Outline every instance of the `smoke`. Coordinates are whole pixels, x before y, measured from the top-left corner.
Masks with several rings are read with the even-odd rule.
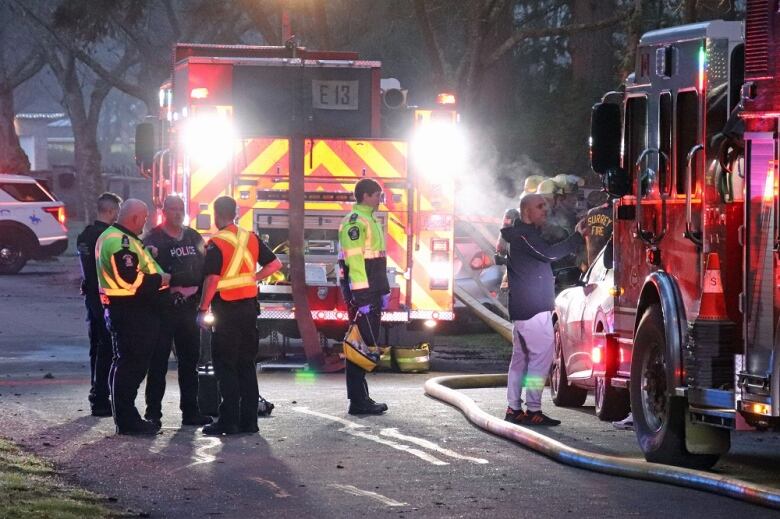
[[[525,180],[530,175],[546,175],[539,165],[527,156],[522,156],[512,162],[502,162],[498,152],[490,143],[477,143],[469,152],[468,166],[456,180],[456,197],[455,210],[457,215],[486,217],[500,219],[506,209],[518,207],[518,197],[522,193]]]

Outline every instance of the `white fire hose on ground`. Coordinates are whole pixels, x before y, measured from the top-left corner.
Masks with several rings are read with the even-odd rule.
[[[472,399],[457,390],[499,387],[506,387],[507,378],[505,374],[490,374],[486,375],[465,375],[437,377],[426,381],[424,388],[426,394],[460,409],[469,421],[489,432],[516,442],[561,463],[597,472],[630,478],[661,482],[715,493],[766,507],[780,509],[780,490],[708,472],[650,463],[642,460],[593,453],[573,448],[528,428],[509,423],[480,409]]]

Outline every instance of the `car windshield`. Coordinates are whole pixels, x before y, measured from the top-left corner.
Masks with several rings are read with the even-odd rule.
[[[38,184],[34,183],[0,182],[0,189],[8,193],[14,199],[21,202],[47,202],[55,200],[43,190]]]

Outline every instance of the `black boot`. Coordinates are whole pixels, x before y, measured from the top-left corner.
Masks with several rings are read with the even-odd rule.
[[[351,401],[348,412],[352,415],[379,415],[384,413],[388,408],[386,404],[373,402],[370,399],[362,402]]]

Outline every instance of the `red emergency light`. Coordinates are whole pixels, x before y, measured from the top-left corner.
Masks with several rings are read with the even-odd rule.
[[[440,105],[456,105],[456,96],[451,93],[439,93],[436,99],[436,103]]]
[[[193,99],[207,99],[209,94],[209,88],[201,87],[191,89],[190,98]]]

